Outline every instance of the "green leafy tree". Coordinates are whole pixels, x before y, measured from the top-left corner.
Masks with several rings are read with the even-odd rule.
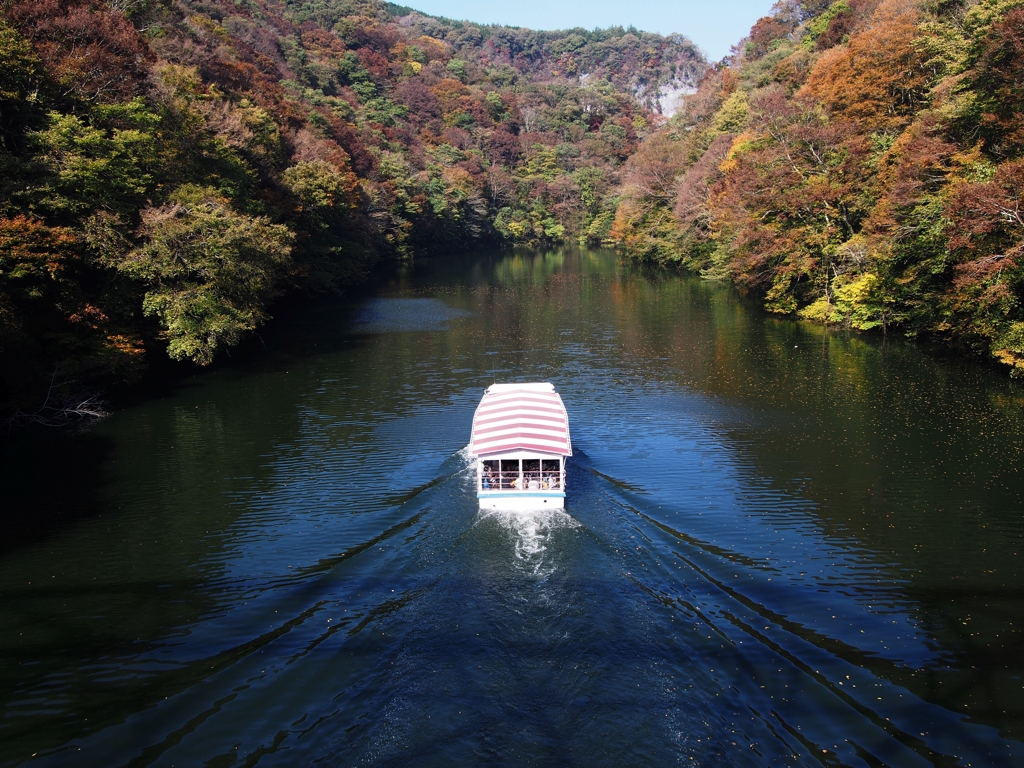
[[[168,343],[168,354],[175,359],[188,359],[201,365],[209,364],[217,352],[238,342],[245,334],[255,329],[266,318],[265,303],[272,293],[277,277],[290,261],[293,234],[284,226],[270,223],[265,217],[253,217],[238,213],[212,188],[183,184],[170,197],[168,205],[144,210],[138,235],[145,243],[113,264],[121,272],[144,283],[146,289],[143,301],[144,314],[158,317]]]
[[[43,123],[44,113],[43,104],[46,79],[40,62],[29,43],[13,28],[0,20],[0,78],[0,149],[10,153],[21,148],[26,131]]]
[[[29,188],[28,196],[34,205],[60,217],[73,218],[98,208],[132,216],[153,188],[157,151],[155,132],[161,120],[140,98],[123,104],[96,106],[86,120],[74,114],[50,113],[48,127],[34,135],[40,162],[47,172],[36,186]]]

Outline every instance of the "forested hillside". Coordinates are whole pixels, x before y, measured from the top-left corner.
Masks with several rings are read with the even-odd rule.
[[[376,263],[482,243],[605,242],[631,255],[730,280],[763,297],[765,309],[827,324],[941,338],[974,348],[1024,375],[1024,213],[1024,0],[784,0],[755,26],[730,59],[710,69],[688,39],[621,29],[544,32],[439,19],[374,0],[0,0],[0,421],[53,421],[99,410],[96,396],[112,384],[136,379],[153,353],[205,365],[264,323],[273,303],[289,295],[337,292],[358,284]]]
[[[752,29],[731,60],[710,74],[665,129],[648,137],[628,163],[611,239],[631,256],[682,265],[713,278],[728,278],[762,296],[766,310],[828,324],[936,337],[969,346],[1008,365],[1013,373],[1024,376],[1024,211],[1024,4],[1019,0],[839,0],[829,5],[815,0],[784,0]]]
[[[148,353],[165,350],[171,357],[205,364],[263,323],[269,304],[287,294],[338,291],[359,282],[374,262],[483,241],[534,242],[606,238],[615,212],[606,199],[620,168],[666,104],[698,83],[706,64],[689,40],[624,30],[544,32],[450,22],[372,0],[3,0],[0,36],[0,419],[52,421],[99,408],[93,395],[112,383],[137,378]]]

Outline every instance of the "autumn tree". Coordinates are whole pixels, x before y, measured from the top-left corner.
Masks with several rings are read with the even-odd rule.
[[[1004,17],[997,20],[984,37],[972,47],[972,63],[966,75],[964,89],[971,97],[967,113],[985,142],[986,149],[995,156],[1018,157],[1024,150],[1024,81],[1020,73],[1024,70],[1024,5],[1009,9]]]
[[[907,126],[916,111],[926,103],[931,76],[925,67],[925,56],[915,44],[918,33],[919,14],[912,5],[908,7],[896,0],[879,9],[874,24],[869,28],[852,36],[846,46],[833,48],[825,52],[815,66],[802,89],[802,94],[819,102],[837,119],[851,121],[864,131],[895,131]]]
[[[217,352],[238,342],[243,335],[255,329],[266,317],[265,304],[272,294],[278,274],[289,264],[293,237],[286,227],[270,223],[266,218],[246,216],[233,210],[228,201],[211,189],[184,184],[171,195],[167,205],[143,210],[138,236],[143,244],[113,263],[117,270],[145,285],[142,309],[160,321],[171,357],[208,365]]]
[[[101,407],[96,394],[101,383],[134,379],[138,373],[142,347],[139,335],[112,316],[109,309],[90,296],[88,266],[80,255],[81,245],[77,234],[66,228],[48,226],[34,218],[22,215],[0,220],[0,412],[8,420],[58,424],[71,418],[97,414]]]
[[[4,8],[5,15],[20,32],[32,42],[48,73],[59,85],[64,97],[110,103],[132,98],[142,91],[151,54],[133,25],[123,14],[105,3],[94,0],[8,0]]]
[[[949,245],[957,259],[954,278],[943,303],[947,319],[943,329],[954,331],[961,337],[988,346],[996,358],[1011,366],[1018,375],[1024,374],[1024,314],[1020,305],[1024,294],[1024,161],[1017,160],[1001,164],[990,181],[958,183],[951,194],[946,210],[948,219]]]

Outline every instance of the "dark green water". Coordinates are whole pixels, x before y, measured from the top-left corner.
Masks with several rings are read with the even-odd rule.
[[[268,350],[183,382],[168,396],[128,408],[78,435],[10,439],[2,449],[0,577],[0,765],[192,766],[423,765],[705,765],[1024,766],[1024,503],[1021,387],[975,365],[936,358],[901,340],[851,337],[761,315],[726,288],[689,279],[645,276],[603,252],[485,254],[423,264],[357,305],[313,305],[263,334]],[[482,389],[494,380],[552,380],[569,408],[574,448],[566,513],[479,514],[464,446]]]

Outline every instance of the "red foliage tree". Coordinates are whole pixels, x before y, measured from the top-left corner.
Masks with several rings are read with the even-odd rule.
[[[5,14],[26,38],[31,41],[50,74],[64,88],[64,94],[92,101],[111,102],[128,99],[143,92],[149,59],[153,56],[131,22],[105,3],[94,0],[16,0],[5,5]]]
[[[961,262],[955,265],[954,277],[944,297],[947,320],[943,327],[971,340],[981,339],[989,342],[994,356],[1024,373],[1024,354],[1010,324],[1021,319],[1021,307],[1024,296],[1024,159],[1003,163],[991,181],[982,183],[961,183],[955,188],[945,209],[949,221],[949,247]]]
[[[962,183],[957,186],[950,198],[946,211],[951,223],[949,229],[951,249],[979,255],[983,258],[1016,259],[1024,255],[1024,160],[1015,160],[1000,165],[991,181],[980,183]]]
[[[782,19],[777,16],[773,15],[760,18],[751,29],[745,51],[746,55],[753,59],[760,58],[771,50],[771,44],[777,40],[786,38],[795,28],[795,23],[788,19]]]
[[[1005,18],[995,23],[982,44],[977,62],[968,75],[968,81],[978,93],[981,111],[979,118],[981,130],[987,140],[988,150],[1000,155],[1019,156],[1024,150],[1024,52],[1024,8],[1018,7],[1008,12]]]
[[[395,100],[409,108],[409,119],[418,124],[433,118],[441,117],[441,106],[437,96],[426,85],[421,78],[411,78],[400,83],[395,89]]]
[[[723,177],[720,167],[729,150],[733,137],[726,134],[717,137],[698,161],[688,168],[680,178],[676,186],[675,217],[685,226],[692,229],[697,236],[703,238],[709,233],[712,218],[711,205],[711,188]]]
[[[489,136],[487,153],[490,160],[499,165],[511,167],[518,163],[522,155],[522,147],[519,137],[502,130],[495,130]]]
[[[912,220],[918,208],[942,193],[951,171],[952,158],[958,148],[944,138],[942,129],[934,117],[919,119],[896,140],[887,155],[886,160],[879,165],[876,182],[878,199],[863,228],[873,236],[899,242],[915,235],[920,223]]]

